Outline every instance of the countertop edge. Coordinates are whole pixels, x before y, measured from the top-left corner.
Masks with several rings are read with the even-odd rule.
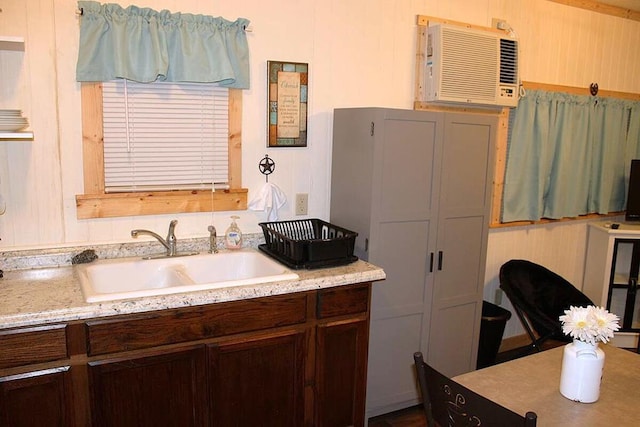
[[[386,278],[385,272],[380,268],[359,259],[350,265],[312,270],[297,270],[300,279],[293,280],[235,287],[231,288],[192,292],[96,303],[85,303],[73,266],[13,273],[17,279],[5,278],[0,288],[0,298],[3,302],[0,312],[0,329],[4,329],[65,322],[104,317],[210,304],[308,291],[353,284],[380,281]],[[23,278],[33,274],[37,276]],[[47,274],[54,274],[53,279]]]

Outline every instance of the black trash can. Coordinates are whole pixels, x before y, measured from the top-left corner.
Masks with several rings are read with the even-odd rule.
[[[511,317],[511,312],[499,306],[487,301],[483,301],[481,323],[477,362],[477,369],[494,365],[499,349],[506,324]]]

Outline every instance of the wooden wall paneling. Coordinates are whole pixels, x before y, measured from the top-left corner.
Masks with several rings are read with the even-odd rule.
[[[62,204],[57,121],[54,47],[49,34],[54,33],[53,2],[4,2],[0,16],[0,35],[24,37],[25,41],[25,51],[0,52],[0,100],[0,108],[20,109],[29,121],[29,129],[40,134],[35,141],[2,142],[3,161],[6,161],[2,176],[3,195],[7,205],[7,211],[1,219],[3,245],[24,245],[35,240],[45,244],[63,240],[62,215],[59,208]],[[45,222],[41,217],[43,211],[47,217]]]
[[[16,204],[21,207],[15,225],[19,231],[15,236],[17,244],[24,244],[35,239],[44,244],[56,243],[64,239],[64,231],[62,213],[60,209],[62,205],[62,174],[60,160],[60,145],[58,124],[57,93],[57,69],[54,54],[56,46],[51,36],[55,32],[54,1],[27,1],[25,11],[27,20],[25,50],[24,63],[28,85],[24,93],[20,94],[26,104],[21,107],[29,118],[30,128],[35,134],[34,141],[19,145],[24,148],[23,158],[15,169],[19,176],[18,181],[12,180],[11,187],[21,189],[19,194],[12,194],[19,199]],[[46,221],[41,217],[46,215]]]

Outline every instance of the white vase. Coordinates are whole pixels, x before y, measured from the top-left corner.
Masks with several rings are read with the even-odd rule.
[[[565,397],[576,402],[587,403],[591,403],[597,401],[599,397],[601,380],[605,358],[604,352],[599,348],[597,343],[594,345],[574,339],[573,343],[567,344],[564,349],[560,385],[560,393]]]

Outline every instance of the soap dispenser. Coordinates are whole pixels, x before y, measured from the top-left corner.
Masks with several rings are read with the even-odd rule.
[[[240,229],[236,223],[236,219],[240,217],[236,216],[232,216],[232,221],[229,227],[227,228],[225,238],[225,242],[227,249],[240,249],[242,246],[242,233]]]

